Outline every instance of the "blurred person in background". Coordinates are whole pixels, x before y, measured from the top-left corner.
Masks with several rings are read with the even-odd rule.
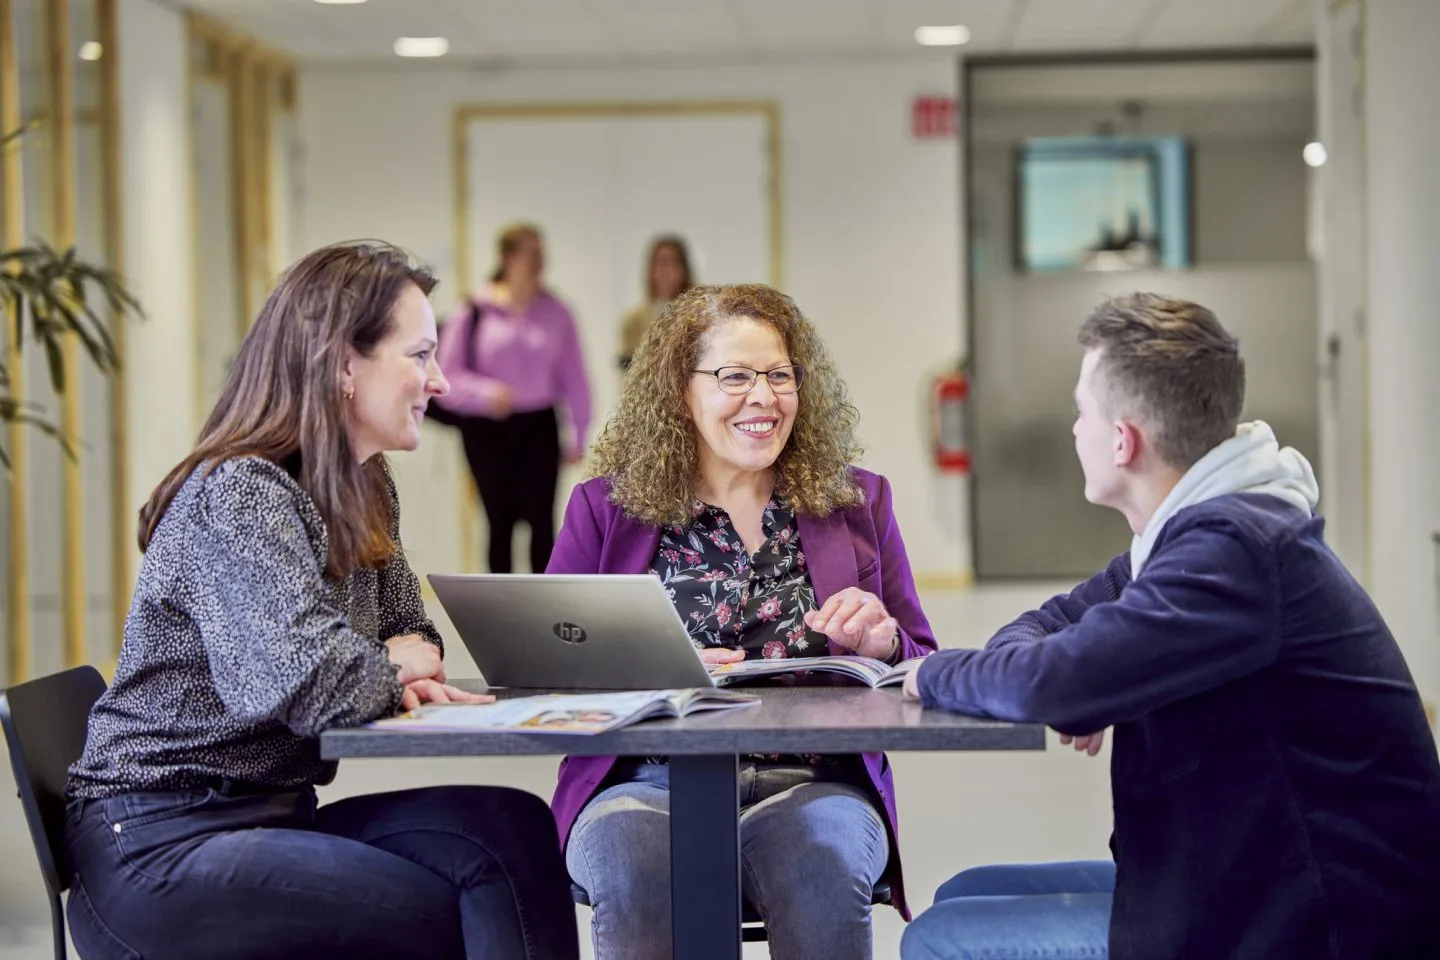
[[[438,360],[451,384],[451,393],[433,403],[462,418],[461,433],[467,461],[483,504],[489,528],[488,565],[491,573],[513,573],[512,544],[516,522],[524,522],[530,530],[531,571],[544,571],[554,543],[554,504],[561,462],[576,463],[583,458],[591,412],[590,388],[574,318],[564,303],[544,286],[545,252],[540,229],[522,222],[503,229],[497,240],[497,265],[487,285],[461,306],[441,328]],[[564,405],[570,433],[563,445],[557,407]]]
[[[694,282],[687,246],[683,238],[673,233],[656,237],[649,245],[645,278],[645,302],[635,307],[622,319],[619,364],[622,371],[629,368],[633,354],[652,323],[663,311],[669,302],[692,287]]]

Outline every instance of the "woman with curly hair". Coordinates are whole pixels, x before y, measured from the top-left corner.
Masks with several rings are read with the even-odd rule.
[[[661,578],[703,659],[713,664],[743,659],[855,654],[895,662],[934,651],[932,630],[921,610],[884,477],[854,467],[856,412],[815,329],[789,298],[764,284],[696,287],[680,295],[652,325],[636,351],[617,411],[594,447],[589,478],[571,497],[548,573],[653,574]],[[908,918],[900,880],[893,782],[883,754],[847,756],[753,756],[741,758],[743,895],[766,922],[772,957],[846,960],[871,956],[870,909],[874,884],[888,878],[896,907]],[[594,905],[593,935],[598,960],[661,958],[670,955],[668,768],[664,757],[575,757],[563,762],[553,804],[572,876]]]

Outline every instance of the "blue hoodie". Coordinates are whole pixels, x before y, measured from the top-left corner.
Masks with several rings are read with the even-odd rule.
[[[1109,932],[1112,960],[1187,958],[1333,960],[1440,957],[1440,762],[1421,702],[1399,649],[1374,604],[1323,541],[1323,521],[1291,497],[1270,490],[1201,497],[1151,524],[1140,571],[1132,578],[1131,552],[1115,558],[1104,572],[1001,629],[984,650],[947,650],[930,656],[916,677],[925,706],[1047,725],[1079,736],[1114,726],[1111,770],[1117,883]]]

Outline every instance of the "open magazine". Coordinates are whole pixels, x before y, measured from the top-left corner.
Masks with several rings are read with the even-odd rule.
[[[717,686],[728,686],[756,678],[810,671],[838,674],[856,680],[873,688],[902,684],[906,676],[915,670],[925,658],[919,657],[910,659],[893,666],[872,658],[849,655],[804,658],[755,659],[709,666],[710,675]]]
[[[732,709],[760,702],[758,696],[731,691],[699,688],[588,694],[550,694],[502,700],[488,704],[425,704],[400,715],[366,724],[368,728],[402,730],[489,731],[511,733],[549,733],[596,734],[617,729],[651,718],[678,718],[705,711]]]

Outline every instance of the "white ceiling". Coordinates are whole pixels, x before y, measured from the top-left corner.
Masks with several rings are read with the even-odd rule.
[[[813,54],[952,56],[955,48],[922,49],[914,43],[914,30],[919,25],[963,23],[973,32],[967,52],[1107,51],[1311,44],[1313,37],[1313,0],[373,0],[357,5],[328,5],[309,0],[185,0],[191,6],[302,60],[347,60],[394,59],[390,47],[398,36],[445,36],[450,42],[449,59],[492,60],[510,63],[601,62],[668,59],[764,59]]]

